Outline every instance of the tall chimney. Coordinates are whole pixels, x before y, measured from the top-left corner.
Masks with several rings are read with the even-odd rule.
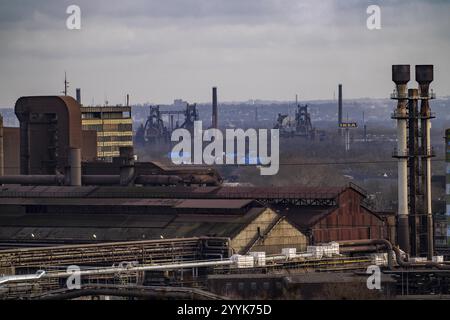
[[[76,88],[76,100],[81,106],[81,90],[80,88]]]
[[[129,94],[127,94],[126,97],[126,106],[129,107]]]
[[[408,203],[408,179],[407,162],[408,158],[407,137],[407,122],[408,118],[407,109],[408,99],[407,84],[410,79],[410,65],[392,65],[392,79],[396,86],[396,95],[393,95],[393,99],[398,101],[396,110],[394,113],[393,118],[397,120],[397,151],[394,156],[398,159],[398,220],[397,218],[398,243],[401,249],[408,253],[410,253]]]
[[[430,96],[429,91],[430,83],[434,80],[433,65],[416,65],[416,80],[419,84],[421,104],[420,114],[421,116],[421,130],[422,134],[421,139],[422,162],[421,171],[422,185],[424,198],[423,205],[423,212],[427,218],[427,254],[429,259],[433,259],[434,251],[433,220],[431,198],[431,157],[432,157],[430,136],[431,126],[431,121],[432,116],[429,101]]]
[[[213,87],[212,90],[212,128],[218,129],[218,118],[217,93],[217,87]]]
[[[339,84],[338,89],[338,125],[342,124],[343,117],[342,100],[342,84]]]

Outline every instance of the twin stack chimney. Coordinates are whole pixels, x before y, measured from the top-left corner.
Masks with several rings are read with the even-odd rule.
[[[392,65],[392,79],[396,86],[396,91],[391,97],[399,102],[392,118],[397,120],[397,149],[394,153],[394,157],[398,159],[398,243],[401,249],[414,256],[427,255],[430,260],[434,253],[433,221],[431,203],[431,158],[433,154],[430,141],[430,132],[432,115],[430,111],[429,100],[434,98],[429,91],[430,84],[433,80],[433,65],[417,65],[415,70],[416,80],[419,84],[419,89],[408,89],[407,85],[410,80],[410,65]],[[420,101],[420,111],[417,109]],[[426,234],[421,231],[426,229]]]

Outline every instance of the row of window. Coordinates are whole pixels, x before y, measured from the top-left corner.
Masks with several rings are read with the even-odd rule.
[[[98,132],[107,132],[128,131],[132,131],[132,124],[91,124],[87,125],[83,125],[82,128],[84,130],[94,130]]]
[[[104,113],[96,112],[91,112],[87,113],[82,113],[82,119],[116,119],[129,118],[131,117],[129,112],[108,112]]]
[[[99,143],[106,142],[116,142],[133,141],[132,136],[99,136],[97,140]]]

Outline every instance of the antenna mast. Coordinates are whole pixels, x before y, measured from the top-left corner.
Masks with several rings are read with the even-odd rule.
[[[69,82],[67,80],[67,75],[65,71],[64,86],[64,91],[62,92],[66,97],[67,95],[67,94],[69,86]]]

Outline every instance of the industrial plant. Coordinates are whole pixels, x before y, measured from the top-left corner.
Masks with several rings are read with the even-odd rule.
[[[415,65],[415,80],[419,88],[409,88],[411,65],[392,65],[392,78],[396,89],[390,97],[398,102],[392,115],[397,127],[396,147],[390,155],[398,163],[397,206],[393,211],[384,211],[374,206],[372,195],[353,182],[337,185],[315,186],[311,185],[261,186],[247,185],[242,181],[230,183],[219,166],[178,165],[140,160],[136,153],[138,145],[168,144],[173,129],[182,128],[191,131],[199,116],[198,105],[186,103],[184,110],[166,110],[156,105],[150,105],[148,119],[133,132],[132,110],[128,96],[126,106],[84,106],[81,102],[81,91],[77,90],[76,100],[69,96],[29,96],[18,98],[14,108],[19,128],[5,127],[0,117],[0,299],[13,299],[226,299],[413,299],[418,297],[450,295],[450,252],[444,243],[436,241],[432,189],[432,158],[436,156],[431,141],[432,100],[436,96],[429,87],[434,79],[434,67],[430,65]],[[298,138],[321,144],[325,135],[318,141],[313,117],[307,106],[296,103],[295,116],[279,114],[275,127],[283,138]],[[346,152],[350,152],[350,131],[358,124],[343,119],[342,85],[339,86],[337,135]],[[212,87],[211,128],[224,127],[219,111],[217,87]],[[449,215],[449,177],[450,133],[446,131],[446,210]],[[368,279],[374,267],[380,270],[380,286],[373,289]],[[75,273],[80,281],[71,282]]]

